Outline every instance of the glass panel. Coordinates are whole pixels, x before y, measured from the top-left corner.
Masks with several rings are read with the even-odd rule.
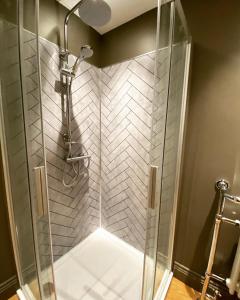
[[[183,130],[185,115],[186,95],[184,92],[187,87],[186,75],[186,58],[187,50],[189,45],[183,24],[179,14],[180,7],[174,3],[174,19],[171,52],[171,58],[170,77],[168,94],[167,113],[164,143],[163,164],[161,182],[160,211],[158,229],[157,254],[155,289],[155,295],[161,283],[165,284],[164,280],[168,278],[172,268],[172,258],[174,233],[179,180]]]
[[[29,295],[31,299],[55,299],[53,284],[51,247],[47,198],[42,198],[37,188],[36,173],[41,166],[42,175],[39,187],[43,190],[43,195],[47,195],[44,185],[45,173],[45,161],[40,90],[40,83],[38,57],[37,9],[35,0],[22,0],[9,7],[3,5],[0,27],[1,40],[7,41],[1,44],[0,69],[2,92],[2,115],[4,115],[4,122],[9,168],[13,207],[18,239],[19,269],[20,283],[25,293]],[[45,206],[44,213],[40,215],[37,209],[39,202]],[[25,30],[27,26],[31,31]]]
[[[168,94],[169,76],[170,69],[171,45],[172,19],[172,12],[171,3],[167,3],[159,7],[159,15],[158,26],[160,26],[158,32],[158,46],[155,55],[156,55],[155,62],[155,94],[153,102],[152,123],[151,149],[150,158],[150,165],[157,168],[155,192],[153,191],[155,199],[155,202],[153,206],[148,208],[147,231],[146,249],[145,254],[144,284],[143,289],[143,299],[153,299],[154,289],[155,271],[159,272],[158,277],[162,277],[165,267],[156,270],[155,266],[156,264],[156,252],[157,246],[158,226],[160,202],[162,164],[165,130],[166,115]]]
[[[23,287],[28,285],[31,281],[37,278],[37,270],[34,250],[33,231],[31,220],[30,193],[29,188],[28,169],[27,150],[25,136],[24,120],[23,103],[21,83],[20,62],[19,57],[19,35],[17,1],[12,1],[9,7],[5,1],[1,1],[0,38],[5,43],[0,43],[0,70],[2,102],[1,103],[3,120],[5,131],[5,136],[7,155],[9,168],[12,202],[14,213],[14,217],[17,234],[18,250],[18,263],[20,270],[20,283]],[[39,299],[40,295],[39,287],[37,282],[35,289],[31,291],[35,298]],[[5,143],[2,139],[1,143]]]
[[[154,206],[149,208],[147,245],[145,259],[145,268],[144,287],[143,291],[144,299],[159,299],[166,291],[167,284],[171,278],[174,231],[176,215],[176,206],[181,156],[182,139],[185,111],[185,99],[184,89],[186,88],[185,73],[186,54],[188,43],[182,16],[180,19],[179,12],[181,10],[180,3],[177,1],[161,5],[160,15],[159,46],[156,53],[155,96],[153,104],[151,166],[157,169],[156,181],[154,193],[155,199]]]
[[[30,189],[31,193],[32,212],[37,269],[38,269],[38,278],[42,299],[55,299],[53,279],[52,260],[52,253],[50,235],[50,228],[48,202],[46,181],[45,162],[45,154],[43,134],[42,104],[41,99],[40,86],[41,86],[39,69],[38,28],[38,2],[35,0],[22,0],[22,5],[20,9],[20,44],[21,66],[23,101],[28,157]],[[33,290],[36,283],[34,280],[31,284]]]

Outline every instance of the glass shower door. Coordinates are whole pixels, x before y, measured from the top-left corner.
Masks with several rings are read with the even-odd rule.
[[[155,96],[153,104],[151,167],[150,196],[150,203],[148,211],[149,220],[148,218],[147,245],[145,259],[145,263],[144,286],[143,291],[145,299],[152,300],[164,299],[166,293],[173,273],[173,249],[176,217],[177,203],[181,164],[187,93],[190,51],[190,39],[182,10],[180,1],[175,1],[165,1],[159,8],[159,13],[158,48],[156,52],[155,91]]]
[[[145,255],[143,291],[143,300],[153,300],[154,290],[155,272],[157,269],[160,277],[160,272],[156,267],[157,262],[156,255],[157,244],[160,203],[162,169],[163,151],[165,132],[165,128],[167,109],[168,89],[170,73],[171,57],[171,34],[173,23],[171,1],[162,5],[160,0],[158,11],[157,48],[155,54],[155,84],[154,97],[152,106],[152,122],[151,145],[150,157],[149,198],[147,225],[147,231]],[[164,265],[161,269],[161,278],[164,272]]]
[[[1,40],[5,42],[0,44],[0,74],[1,92],[0,97],[1,103],[1,145],[4,164],[4,173],[7,193],[8,207],[15,258],[21,288],[27,299],[55,299],[52,270],[52,255],[50,239],[50,232],[45,167],[45,160],[41,103],[38,45],[38,2],[34,0],[13,0],[7,4],[1,1],[0,32]]]

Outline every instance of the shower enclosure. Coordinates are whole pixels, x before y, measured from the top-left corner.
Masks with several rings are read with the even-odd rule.
[[[88,45],[83,49],[78,59],[70,53],[68,59],[71,66],[77,62],[71,82],[71,97],[66,101],[67,90],[61,69],[62,48],[40,37],[38,33],[39,4],[37,0],[15,0],[10,6],[2,4],[0,19],[0,52],[0,65],[1,151],[3,159],[9,217],[15,258],[20,286],[19,294],[22,299],[96,299],[155,300],[164,299],[172,276],[174,235],[184,133],[191,42],[180,1],[158,1],[156,50],[101,68],[87,62],[84,58],[95,54]],[[71,151],[65,135],[71,128],[71,141],[75,142]],[[77,165],[70,160],[81,157]],[[86,16],[79,14],[84,22]]]

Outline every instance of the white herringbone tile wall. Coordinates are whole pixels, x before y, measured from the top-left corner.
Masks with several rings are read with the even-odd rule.
[[[136,248],[144,252],[145,246],[147,216],[149,171],[151,142],[152,110],[152,102],[154,95],[154,76],[155,54],[151,53],[137,57],[125,62],[102,69],[101,76],[101,134],[102,156],[102,213],[103,227],[107,230],[121,238]],[[164,71],[158,79],[162,94],[166,94],[167,86],[167,73],[163,69],[167,67],[166,58],[166,54],[163,50],[159,55],[159,66]],[[161,98],[161,93],[159,93],[159,111],[166,108],[165,102]],[[165,113],[161,111],[159,117],[163,130],[165,120],[160,115]],[[159,146],[163,147],[163,141],[158,147],[158,153],[162,152]]]
[[[147,210],[148,178],[150,157],[152,114],[152,100],[154,96],[154,69],[155,53],[150,53],[100,70],[85,62],[81,64],[79,73],[73,83],[72,110],[72,120],[73,136],[76,141],[80,141],[82,145],[91,154],[91,163],[88,176],[81,179],[78,185],[71,189],[65,188],[62,184],[65,151],[62,135],[66,130],[63,113],[63,108],[60,95],[55,91],[55,82],[59,80],[59,50],[57,46],[41,38],[40,45],[42,80],[42,91],[44,128],[47,153],[47,159],[53,250],[55,259],[63,255],[100,226],[119,237],[138,249],[144,252],[145,245]],[[161,99],[158,110],[165,110],[166,102],[162,95],[166,95],[168,74],[165,70],[167,66],[166,51],[161,51],[158,57],[161,76],[159,77],[160,95]],[[100,130],[101,132],[101,208],[100,205]],[[157,146],[157,150],[161,152],[163,135],[160,136],[161,143]],[[160,114],[159,119],[163,129],[165,120]]]

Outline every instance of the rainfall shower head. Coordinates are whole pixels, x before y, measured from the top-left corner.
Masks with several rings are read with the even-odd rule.
[[[63,54],[66,54],[68,49],[68,23],[71,15],[77,10],[78,10],[80,18],[81,18],[83,22],[92,27],[99,27],[104,25],[110,20],[111,16],[111,9],[109,5],[103,0],[80,0],[68,13],[65,18],[64,25],[64,49],[65,53]]]
[[[88,25],[92,27],[99,27],[104,25],[109,22],[109,21],[111,17],[111,9],[109,5],[103,0],[83,0],[79,3],[79,7],[78,10],[80,18]]]
[[[72,68],[72,73],[75,75],[81,62],[88,58],[92,57],[93,53],[94,53],[91,46],[87,45],[83,46],[82,46],[80,50],[80,53],[75,62]]]

